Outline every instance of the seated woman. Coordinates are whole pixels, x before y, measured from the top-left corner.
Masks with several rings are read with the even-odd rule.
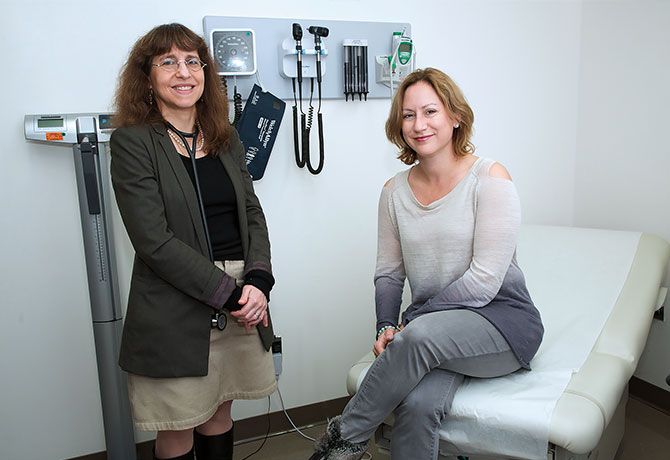
[[[439,428],[464,377],[491,378],[530,368],[529,363],[539,347],[544,332],[540,317],[526,288],[524,277],[515,259],[515,251],[520,222],[520,206],[516,191],[506,168],[490,159],[473,155],[474,148],[470,140],[474,116],[461,91],[447,75],[435,69],[429,68],[410,73],[397,90],[386,126],[387,138],[401,149],[398,159],[413,167],[399,173],[383,186],[379,205],[378,250],[375,278],[377,325],[377,339],[374,345],[376,358],[359,388],[340,416],[330,421],[310,460],[354,460],[362,457],[375,430],[392,411],[396,416],[391,444],[391,458],[398,460],[426,460],[438,458]],[[413,301],[398,321],[405,278],[409,280]]]

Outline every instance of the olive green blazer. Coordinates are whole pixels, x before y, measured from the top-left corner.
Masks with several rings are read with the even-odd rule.
[[[212,309],[220,309],[235,287],[235,280],[210,262],[204,227],[195,190],[185,167],[163,125],[119,127],[111,136],[111,176],[117,202],[125,227],[136,252],[120,352],[120,365],[125,371],[152,377],[202,376],[207,374]],[[230,148],[218,156],[229,176],[236,194],[246,273],[255,268],[271,273],[270,246],[265,218],[246,167],[244,149],[235,130],[231,130]],[[272,325],[266,328],[261,325],[257,326],[263,346],[269,351],[273,338]]]

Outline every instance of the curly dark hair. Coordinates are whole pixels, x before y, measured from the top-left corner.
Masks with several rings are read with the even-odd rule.
[[[391,142],[401,149],[397,157],[408,166],[414,164],[417,159],[417,155],[406,142],[402,133],[402,124],[403,100],[407,88],[421,81],[428,83],[436,92],[452,119],[459,123],[460,127],[454,130],[452,140],[455,154],[462,156],[474,153],[475,148],[470,139],[473,131],[474,115],[462,92],[449,76],[439,70],[432,68],[427,68],[414,71],[405,78],[396,91],[385,127],[386,135]]]
[[[197,51],[200,60],[206,64],[203,70],[205,74],[205,82],[203,94],[196,104],[197,117],[205,135],[205,147],[209,154],[215,156],[220,150],[228,147],[231,127],[228,118],[229,110],[228,101],[221,89],[215,61],[211,57],[206,43],[200,36],[181,24],[171,23],[155,27],[137,41],[131,50],[127,61],[121,71],[114,101],[115,111],[114,123],[116,127],[132,125],[141,125],[161,123],[165,121],[156,104],[150,103],[149,96],[150,81],[149,77],[152,67],[152,61],[154,57],[168,52],[173,46],[184,51]]]

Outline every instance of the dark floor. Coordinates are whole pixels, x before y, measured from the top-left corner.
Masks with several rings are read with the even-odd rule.
[[[670,460],[670,416],[642,402],[631,397],[628,401],[626,411],[626,425],[624,437],[614,460]],[[304,438],[297,433],[293,432],[269,438],[263,448],[256,454],[250,457],[250,460],[308,460],[312,453],[312,442]],[[259,447],[262,441],[258,440],[236,446],[234,460],[242,460]],[[372,446],[369,452],[363,459],[380,459],[389,460],[388,456],[381,454]],[[318,425],[302,431],[313,438],[323,432],[325,425]]]
[[[670,460],[670,415],[660,411],[642,402],[631,397],[628,401],[626,409],[626,418],[625,433],[614,460]]]

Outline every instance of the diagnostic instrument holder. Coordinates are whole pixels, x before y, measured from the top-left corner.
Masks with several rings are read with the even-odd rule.
[[[253,75],[239,75],[233,77],[237,79],[238,92],[244,95],[250,94],[255,83],[271,91],[278,99],[289,100],[293,98],[293,78],[297,78],[296,59],[296,41],[292,33],[292,24],[299,23],[327,28],[329,32],[328,37],[322,37],[321,51],[322,99],[344,99],[344,73],[342,69],[344,61],[344,51],[343,42],[348,39],[367,40],[367,66],[372,72],[375,64],[374,57],[380,55],[388,55],[392,53],[391,38],[394,32],[405,30],[407,35],[411,37],[411,25],[407,23],[348,21],[339,21],[303,18],[299,20],[291,19],[219,16],[204,16],[203,21],[204,35],[209,42],[210,47],[214,47],[210,32],[215,29],[250,29],[254,32],[257,73]],[[316,78],[316,48],[305,42],[305,35],[308,31],[304,30],[301,38],[303,78]],[[383,84],[377,83],[375,78],[371,77],[367,90],[367,98],[389,98],[389,89]]]
[[[294,104],[293,109],[294,147],[296,162],[299,168],[306,166],[310,173],[317,175],[322,171],[324,162],[324,150],[323,117],[321,112],[323,71],[322,64],[322,39],[329,35],[329,28],[321,26],[310,26],[307,31],[314,36],[315,76],[310,76],[310,93],[308,111],[306,115],[303,109],[302,83],[304,66],[302,58],[304,51],[302,47],[302,27],[297,23],[292,23],[292,34],[295,41],[296,76],[292,78]],[[310,155],[310,137],[314,111],[313,101],[314,89],[314,77],[317,81],[318,97],[317,115],[319,142],[319,162],[316,168],[312,166]],[[298,135],[298,105],[300,110],[300,135]],[[299,97],[296,93],[296,80],[297,82],[297,90]]]

